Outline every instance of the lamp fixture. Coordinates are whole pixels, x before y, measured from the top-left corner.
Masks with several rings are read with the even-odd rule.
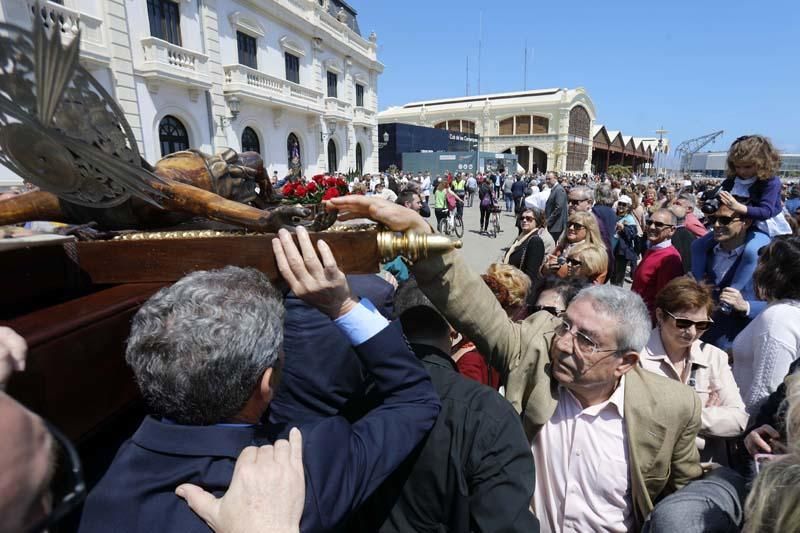
[[[388,131],[384,131],[382,138],[383,142],[379,142],[378,144],[378,148],[381,149],[385,147],[388,143],[390,138]]]
[[[321,143],[328,139],[334,135],[336,130],[336,121],[332,121],[327,123],[327,132],[320,131],[320,141]]]
[[[226,102],[230,111],[231,116],[227,117],[223,115],[218,115],[220,129],[224,130],[226,126],[229,126],[232,122],[236,120],[240,112],[240,101],[235,95],[230,97],[226,98]]]

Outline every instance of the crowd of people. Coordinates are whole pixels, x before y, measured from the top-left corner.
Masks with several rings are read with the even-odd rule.
[[[290,291],[283,293],[257,271],[235,267],[192,273],[153,296],[134,315],[125,356],[150,413],[117,453],[105,476],[85,497],[78,531],[204,531],[248,533],[303,531],[510,531],[783,532],[800,530],[800,383],[795,375],[800,353],[800,238],[797,234],[799,193],[776,178],[777,153],[764,136],[739,137],[729,149],[727,178],[720,183],[663,179],[647,182],[629,178],[485,175],[368,177],[350,186],[357,194],[331,198],[326,205],[343,219],[370,218],[397,232],[433,233],[429,215],[480,205],[482,231],[485,211],[505,209],[516,217],[518,232],[500,260],[483,273],[471,272],[457,250],[411,262],[399,257],[384,265],[385,275],[343,275],[323,238],[314,246],[304,228],[297,228],[297,245],[285,229],[272,241],[276,263]],[[4,483],[0,483],[0,531],[44,530],[77,505],[86,489],[55,475],[53,464],[76,465],[75,449],[56,429],[0,391]],[[0,383],[25,367],[25,341],[8,328],[0,328]]]

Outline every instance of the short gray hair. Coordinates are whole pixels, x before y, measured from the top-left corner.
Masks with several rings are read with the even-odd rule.
[[[610,185],[606,183],[600,183],[595,189],[594,196],[595,204],[603,206],[612,206],[615,201],[614,193]]]
[[[134,316],[126,351],[126,361],[132,368],[139,387],[148,405],[156,415],[187,425],[206,425],[218,423],[235,415],[244,407],[266,370],[276,364],[283,340],[284,309],[282,296],[269,282],[263,274],[253,269],[229,266],[220,270],[200,271],[189,274],[171,286],[162,289],[147,301]]]
[[[570,189],[569,194],[576,193],[580,194],[583,199],[587,199],[594,202],[594,198],[593,191],[589,187],[585,186],[575,186]]]
[[[616,340],[618,353],[625,353],[631,351],[641,352],[647,343],[651,330],[651,321],[648,309],[640,296],[632,291],[611,285],[593,285],[583,289],[577,294],[572,303],[584,298],[590,299],[594,310],[612,318],[617,322]]]

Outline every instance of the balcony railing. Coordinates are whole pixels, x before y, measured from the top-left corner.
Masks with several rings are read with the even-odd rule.
[[[224,67],[225,79],[224,93],[229,94],[235,94],[275,102],[294,107],[321,113],[323,109],[322,93],[302,86],[284,79],[275,77],[243,65],[229,65]]]
[[[352,117],[350,111],[352,106],[349,103],[334,97],[325,97],[325,115],[335,118],[341,118],[348,119]]]
[[[209,88],[211,84],[208,71],[208,56],[173,44],[154,37],[146,37],[141,40],[144,60],[137,70],[146,80],[157,82],[161,80],[169,81],[192,88]]]
[[[110,63],[110,49],[104,37],[102,20],[82,12],[48,1],[41,3],[34,0],[26,0],[28,10],[34,23],[40,23],[46,28],[52,28],[60,32],[65,44],[71,42],[80,32],[82,37],[81,46],[81,57],[86,60],[104,65]]]
[[[354,107],[353,123],[359,125],[367,125],[372,126],[376,124],[376,113],[373,111],[364,107]]]

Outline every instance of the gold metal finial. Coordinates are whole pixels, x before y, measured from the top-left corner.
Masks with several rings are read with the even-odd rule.
[[[413,262],[437,254],[443,254],[451,250],[462,248],[463,244],[461,240],[454,241],[444,236],[438,235],[418,234],[413,232],[399,233],[384,231],[377,234],[378,248],[382,261],[388,261],[399,255]]]

